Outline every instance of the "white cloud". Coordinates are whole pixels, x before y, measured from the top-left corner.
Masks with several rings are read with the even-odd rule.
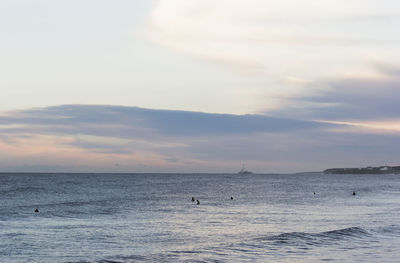
[[[150,23],[150,37],[155,41],[174,49],[191,55],[247,68],[255,68],[273,76],[284,77],[285,75],[312,76],[331,73],[343,73],[362,68],[365,61],[372,55],[386,54],[385,48],[377,48],[376,44],[394,45],[388,41],[399,41],[396,37],[400,13],[393,13],[394,8],[400,5],[394,1],[364,1],[354,0],[338,1],[324,0],[320,1],[300,0],[255,0],[245,1],[181,0],[165,1],[161,0],[153,12]]]
[[[148,36],[154,41],[173,50],[198,58],[224,64],[247,73],[252,72],[269,79],[263,89],[265,96],[275,101],[285,97],[297,97],[318,92],[322,87],[317,83],[324,79],[340,79],[357,74],[379,75],[380,71],[373,65],[375,60],[390,63],[400,60],[400,40],[397,36],[400,25],[400,2],[391,0],[317,0],[219,0],[160,0],[153,11],[148,26]],[[285,99],[273,107],[284,107],[289,100]],[[314,83],[314,85],[299,85],[299,82],[293,83],[293,79],[302,80],[302,83]],[[254,97],[254,102],[259,99]]]

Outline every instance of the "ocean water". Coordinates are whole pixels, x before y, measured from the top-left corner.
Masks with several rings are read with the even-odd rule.
[[[400,262],[400,175],[325,175],[317,173],[269,175],[207,174],[0,174],[0,262],[205,262]],[[192,196],[200,201],[200,206],[191,201]],[[34,214],[36,207],[40,212]]]

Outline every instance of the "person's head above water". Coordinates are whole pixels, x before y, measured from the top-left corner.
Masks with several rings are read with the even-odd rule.
[[[36,213],[40,211],[36,208],[34,212]]]

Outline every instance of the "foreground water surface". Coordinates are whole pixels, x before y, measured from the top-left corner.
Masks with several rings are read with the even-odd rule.
[[[194,174],[0,174],[0,262],[257,262],[400,262],[400,175],[325,175],[316,173],[278,175]],[[200,206],[191,201],[192,196],[200,201]],[[34,214],[36,207],[40,212]]]

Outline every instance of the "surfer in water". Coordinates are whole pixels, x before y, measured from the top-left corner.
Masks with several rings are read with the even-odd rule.
[[[192,198],[192,202],[196,201],[195,200],[193,196]]]
[[[197,200],[197,205],[201,204],[200,203],[198,199]]]
[[[36,213],[40,212],[39,211],[37,208],[33,211]]]

